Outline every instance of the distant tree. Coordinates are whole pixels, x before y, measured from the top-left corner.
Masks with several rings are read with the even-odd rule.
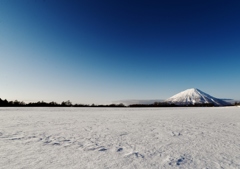
[[[20,104],[21,103],[17,100],[16,100],[13,102],[14,106],[19,106]]]
[[[116,105],[114,104],[110,104],[109,107],[116,107]]]
[[[89,107],[89,105],[81,104],[74,104],[73,107]]]
[[[240,102],[235,102],[234,106],[235,105],[237,105],[235,106],[240,105]]]
[[[119,103],[121,104],[118,104],[118,107],[126,107],[123,103]]]
[[[26,105],[25,102],[16,100],[15,101],[10,103],[9,101],[9,105],[10,105],[14,104],[12,105],[19,107],[20,106],[21,107]],[[12,103],[13,104],[11,104],[11,103]]]
[[[59,106],[59,104],[53,101],[49,103],[49,105],[54,106]]]
[[[66,100],[68,101],[63,101],[61,104],[61,106],[68,107],[72,106],[72,104],[70,100]]]

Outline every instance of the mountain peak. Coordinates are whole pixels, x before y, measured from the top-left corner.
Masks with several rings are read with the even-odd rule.
[[[187,89],[184,91],[194,92],[201,91],[197,88],[189,88],[191,89]]]
[[[189,88],[191,89],[186,89],[189,90],[199,90],[196,88]]]
[[[220,99],[218,99],[196,88],[191,88],[186,90],[185,90],[173,96],[166,100],[166,102],[172,103],[178,105],[186,105],[203,104],[213,104],[216,106],[222,106],[229,105],[228,103]]]

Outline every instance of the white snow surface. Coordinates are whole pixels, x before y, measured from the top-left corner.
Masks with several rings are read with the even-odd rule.
[[[192,88],[181,92],[173,96],[166,100],[164,101],[166,102],[173,103],[177,105],[186,105],[193,104],[193,105],[197,103],[200,104],[208,103],[212,103],[217,106],[225,106],[231,104],[219,99],[218,99],[208,94],[207,94],[200,90],[196,88]]]
[[[38,169],[42,168],[53,169],[77,169],[81,168],[85,169],[144,169],[173,168],[216,169],[224,168],[231,169],[240,168],[240,111],[239,107],[213,107],[211,108],[119,108],[115,109],[111,108],[0,108],[0,168],[3,169]]]

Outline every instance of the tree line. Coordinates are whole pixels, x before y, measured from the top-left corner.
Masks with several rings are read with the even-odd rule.
[[[156,102],[152,104],[133,104],[128,106],[131,107],[212,107],[216,106],[212,103],[204,103],[200,104],[194,103],[196,104],[182,105],[177,105],[172,103],[164,102]]]
[[[26,103],[25,102],[16,100],[14,101],[2,100],[0,97],[0,107],[214,107],[215,105],[211,103],[196,104],[182,105],[177,105],[172,103],[164,102],[156,102],[152,104],[132,104],[127,106],[122,103],[118,104],[99,105],[93,104],[71,104],[73,103],[69,100],[58,103],[53,101],[51,102],[46,102],[42,101]],[[235,102],[234,106],[235,105],[240,105],[240,102]]]
[[[240,106],[240,102],[235,102],[234,106],[235,105],[236,106]]]
[[[0,107],[126,107],[125,105],[121,103],[119,104],[100,105],[90,104],[72,104],[72,102],[70,100],[64,101],[60,103],[54,102],[55,101],[50,102],[46,102],[42,101],[26,103],[25,102],[16,100],[14,101],[2,100],[0,97]]]

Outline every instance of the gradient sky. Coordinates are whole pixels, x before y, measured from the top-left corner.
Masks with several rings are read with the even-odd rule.
[[[165,99],[183,90],[195,87],[215,97],[224,98],[240,99],[240,0],[170,0],[166,1],[116,0],[25,0],[0,0],[0,98],[11,100],[36,101],[40,100],[61,102],[68,99],[75,103],[106,103],[111,101],[129,99]]]

